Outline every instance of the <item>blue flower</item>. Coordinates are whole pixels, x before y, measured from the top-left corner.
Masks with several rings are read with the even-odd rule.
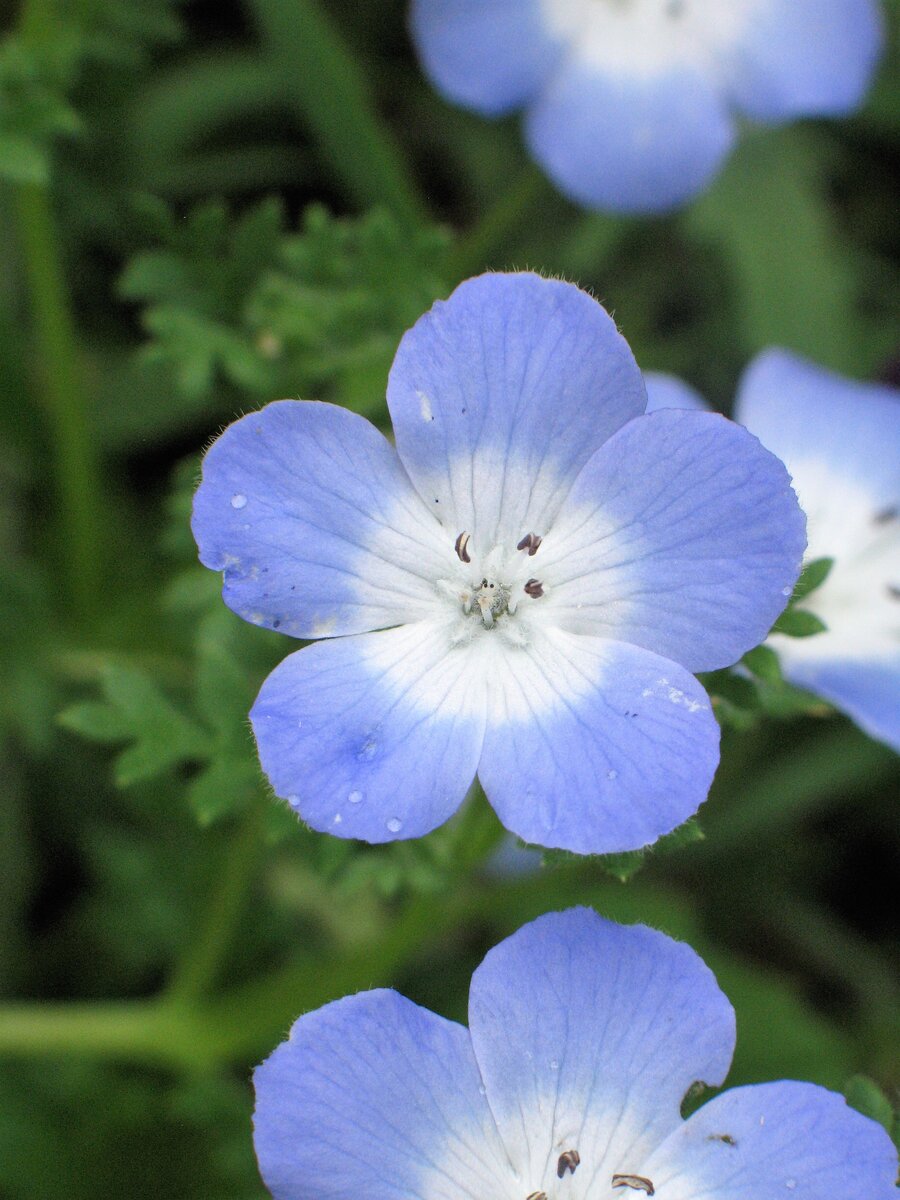
[[[706,187],[734,142],[736,114],[772,124],[805,115],[835,115],[851,111],[861,102],[881,49],[882,24],[877,0],[412,0],[412,31],[424,68],[437,88],[450,100],[489,116],[526,108],[525,130],[532,154],[564,193],[583,205],[626,212],[661,211],[681,203]]]
[[[749,367],[740,385],[735,416],[787,465],[808,520],[808,562],[827,557],[835,561],[825,582],[798,605],[823,619],[828,631],[804,639],[773,635],[768,643],[779,652],[785,676],[799,686],[816,692],[850,715],[865,731],[900,750],[900,392],[893,388],[847,380],[787,352],[773,349],[761,354]],[[696,407],[703,402],[681,383],[666,376],[647,375],[650,408]]]
[[[224,573],[224,601],[245,619],[317,643],[288,657],[265,682],[250,715],[263,766],[274,788],[316,829],[375,842],[422,835],[445,821],[460,805],[476,773],[504,825],[528,842],[585,853],[618,851],[647,845],[688,818],[705,798],[718,759],[718,731],[706,694],[690,673],[729,665],[766,635],[796,580],[805,544],[804,521],[782,464],[743,429],[709,413],[644,413],[644,383],[628,347],[601,306],[573,285],[525,274],[470,279],[402,338],[387,387],[397,449],[359,415],[322,403],[285,401],[248,415],[227,429],[206,455],[192,523],[204,564]]]
[[[842,1097],[811,1084],[786,1081],[741,1087],[717,1096],[683,1122],[679,1105],[696,1080],[718,1086],[728,1072],[735,1040],[735,1013],[702,960],[687,946],[643,926],[621,927],[584,908],[540,917],[491,950],[471,980],[468,1029],[424,1010],[390,989],[363,992],[301,1017],[281,1046],[256,1071],[255,1145],[263,1177],[275,1200],[609,1200],[655,1196],[660,1200],[896,1200],[897,1154],[884,1128],[847,1107]]]

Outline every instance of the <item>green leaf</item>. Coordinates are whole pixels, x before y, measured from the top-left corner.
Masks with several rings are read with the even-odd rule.
[[[793,591],[792,602],[796,601],[805,597],[824,583],[830,573],[834,562],[832,558],[823,557],[809,562],[804,567]]]
[[[789,608],[778,618],[771,631],[793,637],[807,637],[827,631],[827,625],[816,615],[803,609]]]
[[[893,1137],[895,1122],[895,1113],[891,1102],[874,1081],[863,1075],[855,1075],[849,1080],[844,1089],[844,1094],[851,1107],[881,1124]]]
[[[754,676],[771,684],[780,684],[783,679],[780,663],[776,652],[766,645],[760,645],[743,656],[742,663]]]

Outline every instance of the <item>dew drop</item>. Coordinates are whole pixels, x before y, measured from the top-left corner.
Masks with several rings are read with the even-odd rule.
[[[485,1096],[486,1094],[486,1088],[483,1084],[478,1086],[478,1090],[480,1095]]]
[[[303,726],[303,721],[302,719],[298,719],[296,723],[297,728],[302,728]]]
[[[618,771],[614,769],[610,769],[607,773],[607,777],[609,781],[615,780],[618,776]]]
[[[392,818],[387,821],[386,826],[389,832],[396,834],[402,829],[402,821],[397,818]]]
[[[333,824],[336,825],[341,824],[343,819],[341,813],[336,813],[333,819]]]
[[[300,797],[296,794],[292,794],[287,797],[287,801],[291,806],[295,808],[299,805],[300,801]]]
[[[793,587],[786,587],[782,589],[782,595],[786,597],[790,597],[793,592]]]
[[[232,495],[231,502],[231,506],[237,510],[243,509],[247,503],[247,498],[244,494],[239,493]]]
[[[551,1070],[555,1071],[559,1069],[559,1062],[556,1060],[551,1060],[550,1065]]]
[[[363,793],[358,790],[352,790],[348,796],[348,801],[352,804],[359,804],[363,799]]]
[[[794,1190],[797,1185],[795,1179],[787,1179],[785,1187],[790,1190]]]

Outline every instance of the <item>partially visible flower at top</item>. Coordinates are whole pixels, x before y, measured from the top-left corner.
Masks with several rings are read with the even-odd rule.
[[[768,643],[779,652],[785,676],[797,685],[816,692],[850,715],[866,732],[900,750],[900,391],[886,386],[847,380],[788,352],[772,348],[759,356],[747,369],[739,388],[734,416],[785,462],[808,519],[808,560],[833,559],[826,581],[797,604],[822,619],[828,630],[802,639],[773,634]],[[697,394],[671,377],[647,374],[649,409],[698,406]]]
[[[707,967],[691,948],[643,926],[621,927],[584,908],[539,917],[490,951],[471,979],[468,1029],[419,1007],[392,990],[365,991],[298,1018],[287,1040],[256,1071],[255,1147],[264,1182],[277,1200],[646,1200],[896,1200],[897,1152],[883,1127],[848,1107],[841,1096],[811,1084],[788,1081],[740,1087],[716,1096],[683,1121],[679,1107],[695,1081],[718,1086],[728,1073],[735,1041],[735,1013]]]
[[[331,405],[286,400],[244,417],[226,430],[206,455],[192,523],[204,564],[224,573],[224,600],[243,617],[294,637],[325,639],[288,657],[266,681],[250,714],[263,766],[275,790],[315,829],[376,842],[420,836],[444,822],[460,805],[476,773],[504,825],[527,842],[588,854],[643,847],[686,820],[704,800],[718,759],[718,730],[704,691],[690,673],[731,664],[766,635],[796,581],[805,544],[804,521],[782,464],[743,429],[710,413],[643,413],[647,398],[641,375],[625,342],[600,304],[572,285],[527,274],[493,274],[467,281],[403,336],[389,377],[388,396],[397,448],[360,416]]]
[[[525,130],[531,153],[563,192],[586,206],[625,212],[659,212],[684,202],[707,186],[735,140],[737,114],[771,124],[806,115],[839,115],[857,108],[871,79],[882,43],[882,22],[877,0],[412,0],[412,34],[427,75],[448,99],[490,117],[525,107]]]

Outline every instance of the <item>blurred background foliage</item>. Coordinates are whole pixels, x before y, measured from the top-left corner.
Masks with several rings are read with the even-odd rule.
[[[447,1016],[464,1019],[469,974],[487,947],[541,911],[587,901],[614,919],[644,921],[689,941],[711,964],[738,1011],[739,1041],[732,1082],[800,1076],[840,1090],[887,1125],[900,1076],[896,963],[897,759],[818,703],[785,687],[765,654],[707,680],[724,726],[723,765],[701,818],[651,853],[602,861],[528,858],[509,845],[480,795],[448,826],[420,842],[371,849],[310,833],[269,796],[260,775],[245,714],[264,675],[293,646],[232,616],[220,603],[218,580],[197,565],[187,522],[201,449],[233,416],[275,397],[302,396],[344,403],[383,425],[385,377],[400,333],[461,278],[488,267],[531,267],[579,281],[611,308],[643,367],[679,372],[726,412],[742,367],[761,346],[781,343],[850,375],[897,380],[900,3],[887,5],[892,38],[873,94],[855,119],[747,132],[722,176],[690,209],[662,220],[616,219],[571,208],[525,159],[515,120],[488,123],[444,105],[421,78],[407,41],[403,0],[26,0],[0,9],[0,553],[0,1194],[13,1200],[149,1197],[248,1200],[264,1197],[251,1152],[249,1073],[300,1012],[356,989],[389,983]]]

